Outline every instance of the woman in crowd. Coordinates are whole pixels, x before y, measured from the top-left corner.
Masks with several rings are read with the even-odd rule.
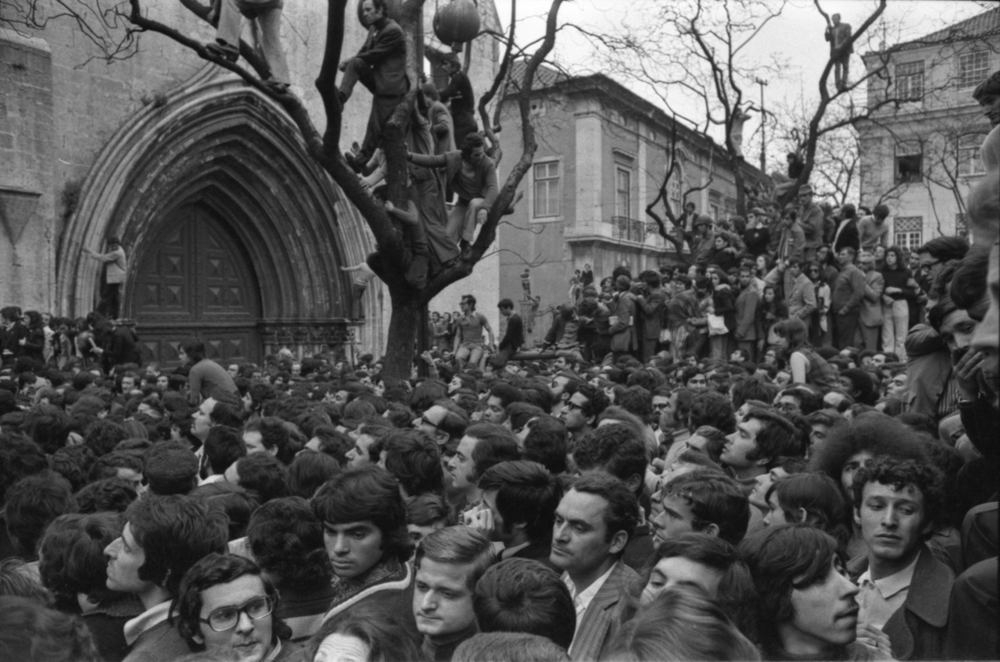
[[[832,340],[831,324],[828,317],[830,308],[831,292],[825,270],[816,262],[809,264],[805,270],[806,274],[814,284],[817,302],[815,311],[813,315],[813,322],[810,326],[810,342],[815,346],[829,345]]]
[[[731,352],[733,343],[732,334],[736,327],[736,315],[735,296],[725,272],[718,268],[712,267],[709,272],[713,288],[712,298],[714,314],[724,320],[726,332],[713,334],[710,330],[710,353],[712,359],[725,360]]]
[[[905,349],[904,342],[909,329],[909,301],[916,299],[913,277],[907,266],[901,250],[898,246],[892,246],[886,249],[884,267],[880,270],[885,282],[882,298],[883,319],[882,332],[882,351],[894,353],[905,363]]]

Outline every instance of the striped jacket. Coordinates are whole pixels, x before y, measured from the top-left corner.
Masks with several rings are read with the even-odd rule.
[[[626,597],[638,582],[640,575],[619,560],[603,585],[594,597],[578,625],[577,632],[569,651],[572,662],[594,662],[609,652],[609,647],[620,627],[622,618],[622,611],[627,605]]]

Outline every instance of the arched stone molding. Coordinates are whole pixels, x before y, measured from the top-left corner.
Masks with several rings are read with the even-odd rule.
[[[262,311],[266,323],[303,325],[341,320],[350,309],[351,281],[338,267],[360,262],[373,246],[366,225],[321,168],[309,157],[296,127],[277,104],[239,81],[217,75],[218,69],[208,66],[168,95],[165,105],[149,104],[113,135],[95,161],[85,181],[78,206],[63,232],[58,250],[56,296],[62,315],[79,316],[93,309],[101,265],[81,252],[84,247],[100,251],[107,236],[120,235],[134,267],[164,219],[177,207],[196,202],[211,207],[244,243],[260,283]],[[376,287],[368,288],[369,326],[379,327]],[[122,297],[127,301],[131,294],[131,278]]]

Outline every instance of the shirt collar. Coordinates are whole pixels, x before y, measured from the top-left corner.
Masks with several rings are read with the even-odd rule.
[[[502,550],[500,555],[501,559],[508,559],[514,557],[516,553],[527,547],[531,544],[530,540],[523,543],[512,547],[506,548]]]
[[[170,609],[172,604],[172,600],[168,600],[153,607],[147,610],[138,616],[126,622],[124,626],[124,635],[127,643],[132,646],[141,634],[155,627],[168,619]]]
[[[916,565],[920,557],[919,552],[910,565],[896,573],[878,580],[871,580],[871,568],[865,571],[859,578],[859,584],[863,586],[866,582],[872,584],[877,588],[883,599],[887,599],[910,587],[915,570]]]
[[[569,588],[575,604],[581,611],[585,611],[596,595],[600,590],[618,564],[617,561],[600,577],[588,587],[577,595],[575,584],[569,576],[568,573],[564,573],[564,580]]]

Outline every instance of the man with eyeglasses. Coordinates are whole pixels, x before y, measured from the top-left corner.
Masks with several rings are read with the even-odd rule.
[[[175,612],[178,620],[178,629],[192,651],[201,651],[238,662],[280,662],[291,659],[298,648],[286,640],[291,636],[291,629],[274,615],[280,598],[273,584],[253,561],[239,556],[227,554],[210,554],[193,566],[182,582]]]
[[[169,662],[188,653],[190,649],[176,627],[168,620],[171,609],[184,575],[201,558],[211,553],[225,551],[228,535],[227,519],[221,511],[210,511],[202,501],[187,496],[159,496],[147,494],[131,504],[125,514],[126,523],[121,535],[103,550],[108,559],[106,586],[109,590],[137,595],[146,611],[124,625],[124,636],[131,649],[125,662]]]
[[[582,384],[576,390],[562,408],[559,417],[565,424],[570,438],[576,439],[595,427],[597,418],[610,404],[608,397],[598,388],[589,384]]]

